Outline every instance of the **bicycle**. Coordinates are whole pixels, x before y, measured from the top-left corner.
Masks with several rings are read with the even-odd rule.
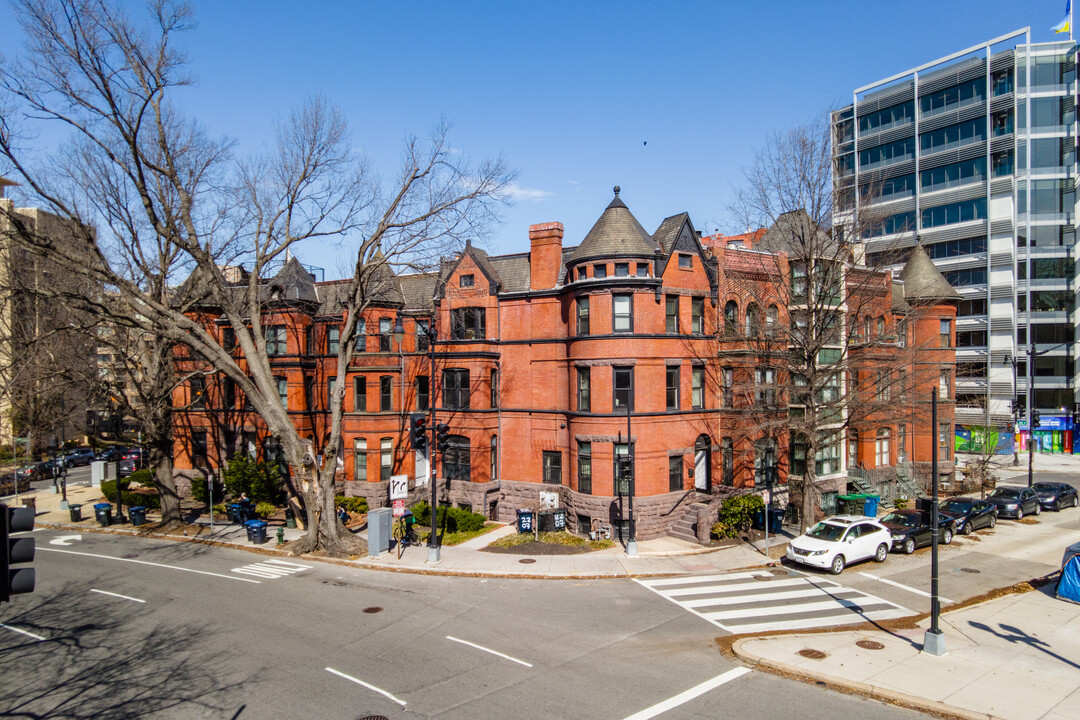
[[[406,545],[420,545],[420,540],[414,527],[416,521],[411,512],[407,511],[395,524],[393,532],[393,537],[396,543],[398,554],[400,560]]]

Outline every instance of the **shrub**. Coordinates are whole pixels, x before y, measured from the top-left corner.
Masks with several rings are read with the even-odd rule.
[[[724,499],[718,514],[718,519],[711,529],[712,534],[720,538],[736,537],[739,532],[749,528],[754,515],[758,511],[764,511],[764,502],[760,496],[750,494]]]
[[[271,503],[259,502],[255,508],[255,512],[259,517],[264,518],[271,516],[277,511],[277,507]]]
[[[128,507],[141,506],[156,510],[160,509],[160,498],[156,491],[148,492],[128,492],[128,478],[124,478],[119,481],[121,497],[123,504]],[[109,480],[101,482],[101,492],[109,502],[117,503],[117,480]]]
[[[908,504],[908,500],[905,498],[896,498],[894,501],[894,505],[895,509],[903,509],[907,508]]]
[[[193,498],[197,501],[205,504],[209,502],[208,485],[206,479],[201,476],[196,476],[191,479],[191,493]],[[224,492],[225,488],[221,482],[215,480],[213,484],[213,500],[224,499]]]
[[[440,505],[437,512],[438,518],[438,524],[440,528],[445,527],[447,532],[470,532],[482,529],[487,519],[483,515],[460,508],[449,508],[444,505]],[[420,525],[431,526],[430,508],[427,502],[421,501],[410,508]]]
[[[148,487],[155,487],[156,481],[154,471],[148,468],[144,468],[134,472],[124,478],[125,485],[130,487],[130,484],[135,483]]]
[[[233,497],[238,497],[244,492],[252,501],[279,504],[284,500],[284,487],[276,464],[268,464],[260,460],[254,460],[242,452],[238,452],[233,456],[223,474],[225,487]]]
[[[337,495],[335,501],[336,506],[344,507],[349,513],[364,514],[368,513],[368,506],[366,498]]]

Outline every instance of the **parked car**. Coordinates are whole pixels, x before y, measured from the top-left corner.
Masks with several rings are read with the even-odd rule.
[[[810,566],[829,569],[833,574],[840,574],[847,564],[870,558],[882,563],[886,558],[892,541],[888,529],[873,519],[862,516],[849,515],[831,517],[819,522],[804,534],[791,541],[788,545],[786,555],[787,559]]]
[[[998,517],[1014,518],[1018,520],[1023,518],[1025,514],[1039,515],[1041,511],[1041,505],[1039,499],[1034,490],[1025,487],[1005,486],[998,486],[985,499],[995,505],[998,511]]]
[[[118,463],[118,475],[122,477],[129,475],[139,469],[145,467],[145,452],[140,448],[129,448],[123,452],[122,456]]]
[[[1038,497],[1040,505],[1047,510],[1059,511],[1066,506],[1076,507],[1080,501],[1076,488],[1066,483],[1048,482],[1039,482],[1033,484],[1032,488]]]
[[[36,467],[39,479],[51,479],[60,473],[66,466],[62,458],[58,457],[39,462]]]
[[[64,458],[67,467],[88,466],[95,458],[93,450],[89,448],[78,448],[67,453]]]
[[[98,451],[94,456],[94,460],[101,461],[111,462],[120,460],[123,456],[123,452],[120,448],[114,447],[109,447]]]
[[[13,474],[20,483],[34,481],[41,478],[41,473],[37,464],[30,464],[16,468],[13,472]]]
[[[939,510],[942,516],[947,516],[955,522],[955,532],[966,535],[977,529],[995,527],[997,518],[997,507],[987,501],[966,497],[950,498],[941,504]]]
[[[933,532],[930,513],[914,509],[898,509],[890,512],[880,519],[881,524],[888,528],[892,536],[892,550],[901,550],[907,554],[911,554],[919,547],[932,544]],[[952,518],[939,513],[939,539],[946,545],[951,544],[955,531],[955,522]]]

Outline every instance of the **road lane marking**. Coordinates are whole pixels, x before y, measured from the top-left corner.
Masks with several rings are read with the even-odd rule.
[[[742,667],[733,669],[685,691],[673,697],[654,705],[626,718],[625,720],[647,720],[668,711],[745,674],[750,672],[750,668]]]
[[[85,556],[144,565],[205,575],[227,579],[252,583],[261,584],[260,581],[217,573],[152,562],[126,558],[83,552],[40,547],[38,551],[59,553]]]
[[[45,642],[46,638],[35,634],[6,624],[0,623],[0,627],[29,637],[36,640]]]
[[[276,579],[311,568],[313,566],[272,559],[250,564],[237,568],[233,568],[230,572],[269,579]]]
[[[661,586],[683,584],[705,581],[718,580],[716,581],[743,579],[751,579],[757,577],[771,577],[772,573],[761,571],[751,571],[753,572],[704,575],[689,575],[670,578],[654,579],[649,582],[653,586]]]
[[[66,546],[70,545],[72,541],[81,541],[82,537],[81,534],[76,534],[70,535],[59,536],[49,541],[49,543],[53,545]]]
[[[390,693],[380,689],[361,680],[326,666],[325,670],[362,686],[378,693],[384,696],[403,707],[406,705],[406,702],[397,698]]]
[[[928,598],[932,597],[930,593],[881,577],[865,572],[859,572],[858,574],[865,577],[923,596]],[[953,600],[939,596],[939,601],[950,604],[954,604]]]
[[[446,639],[466,645],[474,648],[500,657],[522,665],[528,667],[533,667],[532,664],[502,653],[473,643],[465,640],[450,636],[446,636]]]
[[[133,601],[139,603],[145,603],[146,601],[141,599],[135,598],[128,596],[110,592],[91,588],[90,591],[96,593],[118,598]]]

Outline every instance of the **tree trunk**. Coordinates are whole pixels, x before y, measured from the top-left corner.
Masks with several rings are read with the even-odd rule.
[[[161,526],[182,522],[182,515],[180,507],[180,502],[173,473],[172,452],[172,436],[166,433],[164,437],[158,435],[149,439],[149,462],[155,473],[155,483],[160,500],[161,508]]]
[[[802,479],[802,494],[800,514],[800,533],[806,533],[814,524],[816,489],[814,474],[809,466],[809,463],[813,461],[811,456],[808,460],[808,467]]]
[[[306,468],[301,465],[293,465],[293,470],[299,478],[299,489],[307,516],[306,535],[288,544],[287,549],[291,554],[298,555],[320,550],[332,557],[344,557],[367,554],[367,544],[363,539],[350,532],[338,519],[335,506],[334,483],[334,462],[332,458],[322,469],[314,467]],[[315,483],[306,479],[310,474],[316,477]]]

